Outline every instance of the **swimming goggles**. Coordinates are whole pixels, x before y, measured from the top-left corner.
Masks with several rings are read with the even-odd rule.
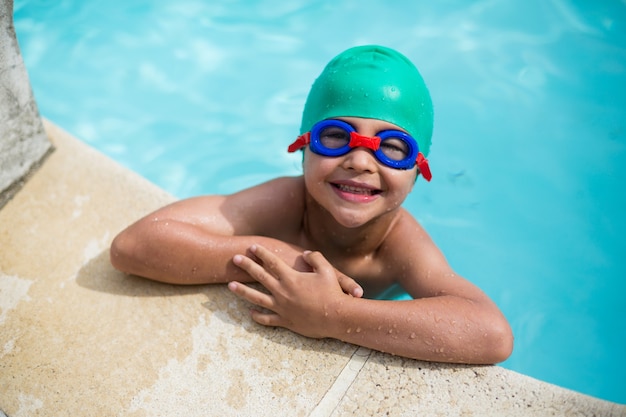
[[[287,148],[290,153],[309,145],[311,151],[319,155],[331,157],[343,156],[356,147],[365,147],[374,151],[374,155],[379,162],[386,166],[397,169],[411,169],[417,164],[420,172],[428,182],[432,177],[427,160],[419,150],[417,141],[406,133],[399,130],[385,130],[380,132],[374,137],[360,135],[351,125],[341,120],[333,119],[327,119],[316,123],[309,132],[302,134]]]

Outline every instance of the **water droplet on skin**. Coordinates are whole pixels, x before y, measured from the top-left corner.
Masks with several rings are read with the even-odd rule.
[[[360,333],[361,332],[361,328],[359,327],[357,327],[355,331],[356,333]]]
[[[346,331],[347,334],[350,334],[352,332],[352,328],[348,328]]]
[[[410,339],[414,339],[416,338],[416,334],[415,333],[411,333],[409,337]]]
[[[393,333],[393,329],[389,329],[388,332],[388,334],[392,334]]]

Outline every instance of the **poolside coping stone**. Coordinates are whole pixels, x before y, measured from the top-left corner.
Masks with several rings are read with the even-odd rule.
[[[121,229],[147,213],[175,199],[151,183],[74,138],[47,120],[43,124],[56,150],[0,213],[0,409],[8,416],[342,416],[346,415],[439,416],[626,416],[626,406],[583,395],[495,366],[463,366],[428,363],[391,356],[334,340],[311,340],[286,330],[261,327],[249,319],[248,305],[231,294],[224,285],[184,287],[162,284],[117,272],[109,263],[108,249],[112,239]]]

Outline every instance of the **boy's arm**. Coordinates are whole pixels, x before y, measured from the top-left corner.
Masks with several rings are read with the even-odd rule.
[[[135,224],[116,237],[111,246],[110,259],[113,266],[123,272],[166,283],[187,285],[200,284],[225,283],[231,280],[251,281],[247,275],[233,265],[232,258],[235,254],[245,252],[247,248],[255,244],[264,244],[296,269],[300,270],[297,260],[302,250],[278,240],[261,236],[232,236],[216,234],[191,224],[174,220],[156,221],[151,224]]]
[[[294,268],[301,270],[307,266],[301,259],[302,248],[268,236],[270,230],[280,236],[281,228],[286,228],[302,204],[302,199],[298,192],[299,186],[297,178],[281,178],[229,196],[205,196],[179,201],[153,212],[122,231],[112,242],[110,256],[112,265],[121,271],[164,282],[179,284],[223,283],[233,279],[249,281],[249,277],[232,263],[232,257],[237,253],[244,253],[252,244],[262,244],[273,250],[282,259]],[[278,225],[276,219],[281,219]]]
[[[492,300],[479,288],[456,273],[450,266],[442,253],[418,222],[404,210],[402,215],[379,252],[383,262],[394,266],[390,271],[396,278],[398,283],[415,299],[403,301],[386,301],[370,300],[365,304],[352,303],[352,308],[343,318],[349,323],[359,322],[359,316],[380,318],[382,327],[362,340],[360,344],[370,345],[377,340],[382,340],[381,349],[394,354],[432,361],[484,364],[500,363],[510,357],[513,347],[513,335],[507,320]],[[388,336],[386,342],[381,333],[386,328]],[[358,336],[353,338],[353,343],[359,343]]]
[[[507,323],[499,317],[499,312],[486,300],[470,300],[455,296],[439,296],[410,300],[396,301],[361,299],[348,299],[343,303],[342,314],[336,316],[330,337],[400,356],[429,361],[477,364],[492,364],[504,361],[510,356],[512,349],[512,337]]]

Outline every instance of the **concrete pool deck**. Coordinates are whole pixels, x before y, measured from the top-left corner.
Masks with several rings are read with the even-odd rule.
[[[49,123],[43,123],[55,150],[0,213],[0,409],[8,416],[250,416],[437,415],[492,416],[626,416],[626,406],[579,394],[496,366],[454,366],[403,359],[332,340],[311,340],[285,330],[260,327],[249,319],[247,305],[232,295],[223,285],[188,287],[165,285],[122,274],[110,266],[107,249],[116,233],[139,217],[175,198]]]

